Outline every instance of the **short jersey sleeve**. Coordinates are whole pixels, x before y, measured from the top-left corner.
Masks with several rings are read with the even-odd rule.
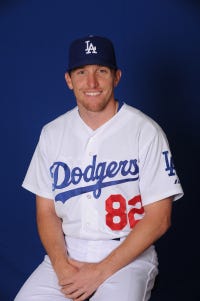
[[[156,123],[152,126],[145,126],[141,133],[140,142],[140,153],[139,158],[140,174],[140,178],[139,182],[143,205],[146,205],[163,199],[172,196],[174,200],[178,199],[183,196],[183,191],[178,177],[176,172],[168,142],[166,136],[160,127]]]
[[[35,194],[46,198],[53,199],[52,188],[52,183],[50,174],[49,169],[50,163],[49,165],[48,159],[46,153],[46,149],[47,147],[45,141],[45,133],[44,128],[41,133],[40,138],[34,153],[27,172],[24,180],[22,184],[22,187],[30,191]]]

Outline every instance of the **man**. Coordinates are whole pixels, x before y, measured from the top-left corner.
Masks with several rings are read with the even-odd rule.
[[[183,193],[174,167],[166,138],[160,127],[151,119],[138,110],[114,99],[114,89],[120,81],[121,73],[117,66],[112,42],[104,37],[91,36],[72,41],[69,52],[68,71],[65,76],[68,87],[73,90],[77,103],[75,108],[51,122],[43,128],[40,139],[22,186],[36,194],[37,220],[39,234],[47,254],[43,262],[30,277],[17,295],[15,301],[64,301],[68,300],[79,301],[89,299],[95,301],[136,301],[149,300],[154,281],[158,272],[156,252],[153,243],[167,231],[170,225],[172,201],[181,197]]]

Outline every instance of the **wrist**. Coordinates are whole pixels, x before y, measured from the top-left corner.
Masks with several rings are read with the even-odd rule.
[[[102,261],[98,263],[98,267],[97,268],[99,272],[99,278],[101,278],[102,282],[106,280],[108,278],[113,274],[113,272],[110,268],[110,266],[109,262],[106,261],[108,260],[102,260]]]
[[[63,269],[64,265],[65,267],[70,264],[68,262],[68,257],[66,256],[62,256],[62,257],[60,256],[59,258],[55,258],[51,260],[52,265],[55,271],[62,269]]]

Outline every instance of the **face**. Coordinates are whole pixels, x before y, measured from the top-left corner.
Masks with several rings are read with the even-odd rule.
[[[114,89],[117,85],[119,81],[121,76],[121,70],[114,71],[109,68],[104,66],[94,65],[88,65],[83,67],[73,70],[70,75],[66,72],[65,77],[68,86],[74,93],[79,109],[86,110],[92,112],[99,112],[104,110],[107,106],[113,102],[115,102],[114,97]]]

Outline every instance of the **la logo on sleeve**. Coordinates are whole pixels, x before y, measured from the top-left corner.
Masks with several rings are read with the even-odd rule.
[[[176,173],[173,161],[172,156],[169,155],[169,151],[165,151],[161,153],[164,155],[165,161],[166,166],[165,171],[167,171],[169,176],[173,176],[177,174]]]

